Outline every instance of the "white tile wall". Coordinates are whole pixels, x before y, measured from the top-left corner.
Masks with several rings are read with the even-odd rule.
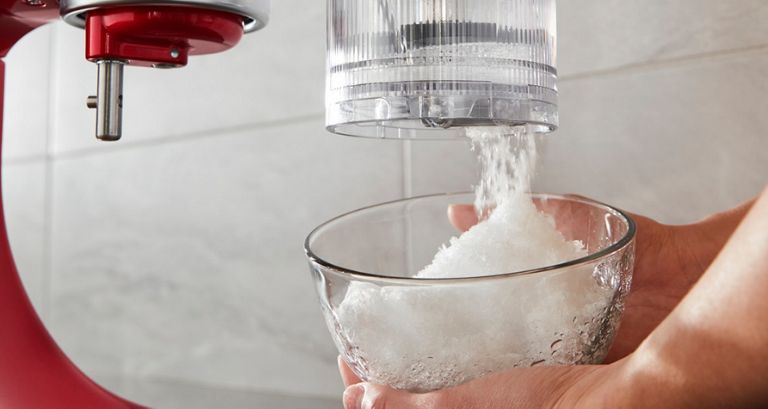
[[[583,75],[597,71],[614,69],[625,66],[651,63],[655,61],[684,58],[696,55],[735,51],[753,48],[765,47],[768,36],[768,7],[764,0],[741,0],[734,2],[715,0],[678,0],[674,1],[656,0],[634,1],[617,0],[585,1],[559,0],[557,4],[558,8],[559,73],[563,76]]]
[[[324,1],[282,0],[273,2],[273,18],[267,30],[247,37],[236,49],[217,56],[193,58],[185,69],[164,71],[128,68],[126,76],[125,138],[116,145],[93,140],[93,113],[84,108],[84,100],[95,88],[95,66],[82,60],[82,32],[60,24],[32,33],[7,57],[8,71],[3,180],[11,242],[25,283],[57,339],[81,367],[112,389],[138,401],[159,407],[338,407],[340,386],[335,369],[335,352],[321,320],[301,248],[303,237],[319,222],[353,208],[401,196],[468,189],[476,179],[475,161],[464,142],[401,142],[358,140],[329,135],[322,131],[324,46]],[[671,222],[686,222],[749,197],[768,182],[768,143],[765,114],[768,65],[768,3],[762,0],[731,2],[697,0],[632,2],[609,0],[598,2],[559,2],[562,129],[544,141],[538,190],[582,193]]]
[[[768,101],[768,50],[719,57],[567,82],[561,83],[561,104],[562,126],[560,132],[547,138],[538,180],[541,190],[575,192],[598,198],[610,203],[669,222],[690,222],[716,211],[730,207],[758,193],[768,182],[768,117],[763,113]]]
[[[9,235],[16,264],[24,285],[34,305],[38,307],[38,311],[44,318],[49,304],[47,289],[49,284],[46,268],[46,261],[45,188],[45,179],[46,165],[44,161],[34,161],[30,162],[11,164],[2,167],[2,192],[5,199],[4,210]]]
[[[48,96],[50,74],[52,70],[49,57],[51,50],[49,40],[52,27],[44,26],[33,31],[19,41],[9,52],[6,58],[6,102],[3,125],[3,159],[13,161],[37,159],[44,159],[48,133],[50,100]]]
[[[341,212],[402,195],[402,158],[399,144],[339,137],[324,133],[321,117],[293,124],[245,131],[55,160],[54,167],[52,246],[53,302],[52,333],[77,362],[96,373],[120,370],[129,375],[173,378],[237,388],[255,387],[295,394],[336,394],[340,381],[334,376],[336,355],[322,320],[302,249],[303,239],[315,226]]]
[[[406,152],[410,154],[410,194],[414,196],[429,194],[449,192],[460,192],[472,190],[479,177],[479,171],[474,153],[470,149],[468,141],[458,140],[456,141],[411,141]]]
[[[45,195],[47,171],[47,165],[45,160],[50,101],[48,97],[50,65],[48,56],[50,52],[50,28],[43,27],[33,31],[21,40],[6,56],[5,109],[3,125],[2,157],[5,165],[2,170],[2,193],[5,198],[4,211],[13,253],[24,285],[42,318],[46,318],[48,302],[48,280],[46,268],[46,240]]]

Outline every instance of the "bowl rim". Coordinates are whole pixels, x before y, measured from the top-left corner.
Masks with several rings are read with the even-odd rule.
[[[599,201],[573,194],[538,193],[534,192],[529,194],[535,198],[569,200],[583,203],[602,208],[607,211],[621,217],[626,221],[628,229],[621,239],[601,250],[579,258],[552,265],[502,274],[482,275],[453,278],[430,278],[398,277],[379,274],[362,272],[336,265],[323,259],[313,252],[309,242],[324,228],[333,223],[352,215],[379,207],[387,206],[399,203],[441,197],[466,195],[473,194],[473,192],[452,192],[414,196],[380,203],[367,206],[341,214],[321,224],[312,230],[304,241],[304,251],[309,261],[341,275],[355,278],[359,280],[389,283],[394,284],[429,284],[440,283],[444,284],[457,283],[465,283],[473,281],[483,281],[543,273],[589,263],[613,254],[630,245],[636,237],[637,229],[636,223],[627,212]]]

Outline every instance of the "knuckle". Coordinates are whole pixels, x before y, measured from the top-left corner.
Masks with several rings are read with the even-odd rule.
[[[392,405],[388,403],[389,401],[387,394],[383,393],[376,393],[369,397],[365,397],[368,399],[368,402],[364,402],[363,409],[396,409]]]
[[[408,394],[403,392],[389,391],[394,393],[387,393],[379,390],[374,393],[366,396],[367,401],[363,405],[363,409],[471,409],[472,406],[466,405],[460,394],[453,393],[449,390],[438,391],[422,394]]]

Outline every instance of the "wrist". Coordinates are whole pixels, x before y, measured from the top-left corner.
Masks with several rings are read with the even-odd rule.
[[[621,391],[609,407],[627,409],[643,408],[666,409],[705,409],[710,401],[706,396],[706,391],[694,387],[693,378],[699,376],[690,372],[692,368],[686,357],[681,357],[677,347],[681,346],[676,339],[682,335],[666,334],[659,336],[651,335],[635,352],[626,359],[620,371],[613,376],[614,383],[611,387]],[[688,355],[700,355],[701,351],[697,352]],[[690,342],[685,349],[690,349]],[[698,393],[694,391],[699,389]]]
[[[678,226],[681,238],[687,243],[699,243],[697,254],[708,265],[717,255],[735,231],[756,201],[753,199],[738,206],[732,209],[709,216],[696,223],[690,225]]]
[[[662,371],[654,371],[649,362],[643,362],[641,355],[636,352],[623,359],[610,365],[598,366],[596,370],[581,378],[562,398],[556,408],[561,409],[642,409],[650,408],[661,409],[680,409],[679,401],[672,396],[672,391],[667,387],[671,384]]]

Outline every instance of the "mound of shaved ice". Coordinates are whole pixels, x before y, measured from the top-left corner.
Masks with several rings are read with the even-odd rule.
[[[573,335],[582,329],[578,327],[609,305],[611,291],[600,287],[592,276],[592,266],[586,266],[569,270],[461,283],[435,283],[425,286],[384,286],[363,282],[352,282],[335,314],[341,347],[350,355],[358,371],[370,381],[406,390],[421,392],[450,387],[496,371],[519,366],[579,363],[585,344]],[[454,278],[498,275],[554,265],[586,256],[582,242],[566,240],[556,227],[552,217],[539,211],[528,192],[535,159],[534,138],[517,129],[501,128],[480,128],[469,133],[478,152],[482,167],[482,179],[476,190],[476,207],[480,222],[439,249],[432,262],[416,274],[416,278]]]
[[[527,194],[516,194],[503,202],[493,211],[487,219],[477,224],[457,238],[451,238],[450,244],[440,249],[429,266],[420,271],[416,277],[421,278],[452,278],[504,274],[554,265],[585,256],[586,252],[581,241],[567,241],[556,228],[552,217],[539,211]]]

